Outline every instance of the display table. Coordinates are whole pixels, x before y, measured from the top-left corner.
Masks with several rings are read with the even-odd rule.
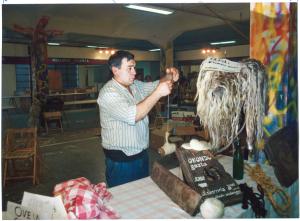
[[[190,218],[203,218],[199,212],[195,217],[191,216],[183,210],[168,197],[153,181],[150,177],[142,179],[118,186],[109,189],[113,196],[113,198],[109,201],[109,205],[113,207],[120,215],[122,219],[161,219],[166,218],[171,219]],[[250,206],[245,210],[241,208],[241,203],[225,208],[224,218],[255,218],[255,215]],[[299,192],[298,181],[288,188],[284,188],[291,197],[292,201],[292,205],[290,211],[290,217],[299,217]],[[228,173],[232,174],[232,158],[227,156],[220,156],[218,159]],[[280,217],[274,210],[269,201],[265,198],[265,207],[267,211],[267,217],[272,218]],[[274,174],[272,166],[262,165],[262,167],[267,176],[271,177],[274,183],[278,186],[280,186]],[[236,182],[241,183],[246,182],[250,186],[254,187],[256,193],[256,183],[253,181],[245,174],[244,179]],[[175,168],[170,171],[181,179],[182,179],[182,173],[180,168]]]
[[[29,109],[31,105],[31,96],[29,95],[20,95],[16,96],[3,96],[2,99],[2,109],[6,110],[8,109],[12,109],[21,110],[25,112],[27,112]]]
[[[78,92],[58,93],[54,93],[47,95],[50,98],[58,98],[64,102],[64,110],[76,109],[80,108],[80,109],[87,106],[87,107],[92,106],[93,108],[96,103],[97,105],[97,99],[95,99],[97,95],[97,91],[86,91],[82,92]]]
[[[96,104],[97,102],[97,100],[95,99],[90,99],[88,100],[80,100],[68,101],[64,102],[64,105],[74,105],[89,104]]]

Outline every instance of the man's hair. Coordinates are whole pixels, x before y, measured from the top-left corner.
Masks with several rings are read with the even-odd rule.
[[[115,67],[120,68],[121,66],[122,60],[123,58],[127,58],[128,61],[134,59],[134,55],[127,51],[120,51],[122,50],[118,51],[114,54],[110,56],[108,60],[108,64],[110,71],[112,71],[112,67]]]

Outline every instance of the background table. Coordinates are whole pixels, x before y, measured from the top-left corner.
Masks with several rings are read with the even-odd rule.
[[[142,179],[118,186],[109,189],[113,196],[109,203],[120,215],[122,219],[160,219],[165,218],[170,219],[191,218],[203,218],[199,212],[195,217],[191,216],[183,210],[168,197],[153,181],[150,177]],[[224,218],[255,218],[255,215],[250,206],[245,210],[241,208],[241,203],[225,208]],[[288,188],[284,188],[292,199],[292,205],[290,210],[289,217],[299,217],[299,190],[298,181]],[[220,156],[218,159],[228,173],[232,174],[232,158],[227,156]],[[272,218],[280,217],[274,210],[269,201],[265,198],[265,207],[267,211],[267,217]],[[274,184],[280,186],[274,174],[272,166],[262,165],[263,170],[268,176],[272,178]],[[236,182],[241,183],[247,182],[248,186],[252,186],[256,193],[256,183],[249,178],[245,172],[244,179]],[[180,168],[175,168],[170,171],[181,179],[182,179],[182,173]]]
[[[89,104],[96,104],[97,102],[97,100],[95,99],[90,99],[88,100],[80,100],[68,101],[64,102],[64,105],[74,105]]]

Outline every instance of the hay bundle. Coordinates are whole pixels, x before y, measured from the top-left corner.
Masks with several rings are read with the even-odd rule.
[[[233,140],[238,134],[242,124],[241,119],[242,114],[244,112],[248,147],[251,147],[255,141],[261,139],[263,135],[262,124],[265,111],[266,95],[267,83],[266,74],[263,66],[259,61],[252,59],[247,60],[243,62],[233,62],[227,59],[211,58],[207,58],[201,65],[197,81],[197,92],[195,100],[198,98],[197,105],[197,113],[203,126],[208,129],[211,139],[210,141],[214,149],[219,149],[222,144],[231,144]]]

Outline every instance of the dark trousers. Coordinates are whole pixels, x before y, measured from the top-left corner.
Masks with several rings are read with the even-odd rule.
[[[106,166],[106,180],[109,187],[111,187],[119,185],[136,180],[149,176],[149,160],[148,153],[149,152],[145,151],[144,152],[140,158],[130,161],[126,162],[122,162],[114,161],[107,157],[106,158],[105,162]]]

